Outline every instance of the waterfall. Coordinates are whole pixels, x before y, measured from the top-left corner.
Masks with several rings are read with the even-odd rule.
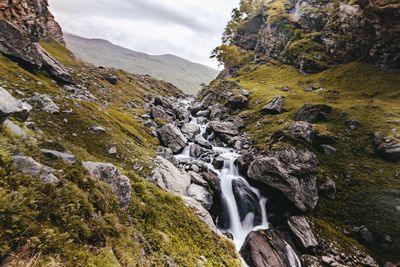
[[[220,180],[222,196],[226,203],[226,210],[229,220],[229,225],[228,229],[223,229],[232,235],[236,249],[239,251],[243,245],[248,234],[254,231],[269,229],[266,206],[267,202],[267,198],[262,195],[259,189],[252,187],[244,177],[240,175],[239,170],[235,163],[236,159],[242,156],[232,148],[212,146],[212,149],[215,153],[224,158],[224,163],[222,169],[218,170],[214,168],[212,164],[208,162],[208,168],[217,173]],[[240,184],[242,186],[241,190],[248,193],[254,198],[256,198],[261,214],[257,220],[256,216],[253,212],[249,212],[244,216],[240,216],[240,210],[238,201],[235,197],[234,188],[234,183]],[[301,267],[300,260],[289,244],[286,244],[287,255],[291,267]],[[183,162],[192,159],[190,155],[190,146],[194,143],[189,143],[181,153],[175,156],[178,160]],[[200,126],[200,134],[204,134],[207,128],[207,124],[199,124],[196,117],[191,116],[190,123]],[[186,99],[185,102],[181,102],[187,109],[190,105],[191,101]],[[239,202],[247,200],[245,199],[239,199]],[[244,266],[247,266],[244,262],[243,262]]]

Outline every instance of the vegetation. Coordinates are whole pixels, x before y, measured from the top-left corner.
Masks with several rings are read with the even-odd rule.
[[[371,140],[372,132],[379,131],[386,135],[399,138],[400,125],[387,123],[400,118],[399,104],[400,94],[398,87],[400,80],[399,71],[392,71],[378,68],[365,62],[358,62],[334,67],[318,74],[304,75],[298,72],[294,67],[271,61],[265,64],[244,67],[234,80],[240,81],[241,86],[251,93],[250,106],[237,115],[244,118],[247,126],[246,130],[258,150],[264,153],[288,144],[305,147],[317,153],[319,163],[318,184],[324,183],[328,176],[335,181],[338,188],[337,199],[332,201],[321,197],[317,208],[310,216],[314,219],[316,230],[324,237],[338,242],[348,253],[348,247],[358,243],[353,240],[354,236],[344,236],[343,231],[351,232],[352,227],[366,225],[375,236],[375,243],[365,245],[378,260],[397,260],[400,253],[400,213],[395,209],[400,197],[400,165],[381,159],[374,152]],[[319,147],[310,145],[298,140],[287,138],[276,140],[270,138],[274,133],[287,127],[293,122],[295,113],[306,103],[315,104],[325,103],[335,108],[328,122],[315,124],[316,131],[324,134],[337,137],[334,146],[339,151],[333,157],[324,156]],[[261,108],[276,95],[284,95],[287,112],[274,116],[262,114]],[[357,120],[362,124],[358,129],[350,130],[346,125],[347,120]],[[219,90],[216,82],[212,85],[214,90]],[[282,90],[285,86],[289,88],[287,92]],[[389,235],[392,241],[385,241]],[[313,92],[308,88],[317,88]]]
[[[139,118],[144,112],[142,107],[152,95],[178,95],[182,93],[170,84],[145,76],[129,74],[120,70],[98,68],[75,59],[67,49],[57,43],[48,41],[41,44],[46,50],[72,70],[74,79],[81,88],[76,88],[77,92],[83,87],[90,97],[73,96],[69,89],[56,84],[43,73],[30,73],[4,57],[0,57],[0,85],[16,95],[19,91],[26,100],[35,92],[50,95],[61,109],[61,113],[51,115],[41,110],[38,105],[31,111],[30,124],[17,123],[31,134],[29,138],[19,138],[4,130],[0,131],[0,262],[9,266],[164,266],[169,263],[181,266],[196,266],[203,256],[207,266],[240,266],[237,255],[231,242],[215,234],[186,207],[181,199],[162,191],[144,179],[150,172],[157,141],[142,124]],[[79,163],[87,160],[113,163],[130,178],[132,187],[132,202],[127,210],[121,210],[110,186],[90,177]],[[11,161],[11,155],[20,154],[32,157],[38,161],[59,170],[60,182],[55,185],[47,185],[32,177],[16,172]],[[78,159],[77,163],[69,167],[46,158],[40,153],[40,148],[45,148],[72,152]],[[101,126],[106,129],[106,133],[95,133],[89,129],[94,126]],[[118,83],[114,85],[105,80],[108,74],[118,78]],[[108,149],[115,144],[118,151],[117,156],[109,155]]]

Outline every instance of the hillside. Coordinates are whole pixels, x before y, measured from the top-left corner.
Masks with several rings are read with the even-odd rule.
[[[159,144],[154,129],[165,122],[161,119],[149,124],[147,116],[155,99],[164,97],[176,100],[184,95],[182,91],[170,84],[148,76],[133,74],[120,70],[96,67],[75,58],[63,44],[61,29],[48,11],[46,0],[2,3],[0,7],[0,199],[0,266],[228,266],[239,266],[238,257],[230,241],[210,229],[195,213],[201,206],[193,198],[185,198],[192,206],[184,202],[181,196],[177,196],[163,190],[149,182],[157,166],[154,160]]]
[[[65,33],[64,38],[68,48],[78,57],[95,65],[122,69],[131,73],[135,73],[145,75],[147,74],[158,79],[167,81],[175,85],[186,93],[195,94],[201,89],[201,84],[207,84],[218,75],[218,71],[209,67],[186,60],[173,55],[164,55],[156,56],[137,52],[115,45],[105,40],[97,39],[88,39]]]
[[[245,132],[251,145],[239,152],[244,156],[238,167],[247,165],[245,174],[249,182],[268,196],[268,217],[271,225],[283,232],[282,239],[288,242],[293,241],[303,266],[379,266],[366,254],[361,261],[357,260],[360,250],[374,257],[381,266],[394,266],[400,259],[400,207],[399,161],[400,157],[400,94],[399,79],[400,7],[398,1],[297,1],[275,0],[270,1],[244,0],[232,14],[232,19],[227,25],[222,45],[214,50],[213,56],[226,66],[223,74],[199,94],[199,103],[207,103],[213,115],[219,113],[215,110],[226,110],[225,118],[242,118]],[[272,245],[262,237],[268,232],[258,231],[249,235],[240,253],[250,267],[287,266],[288,255],[279,255],[279,247],[275,246],[272,250],[257,248]]]

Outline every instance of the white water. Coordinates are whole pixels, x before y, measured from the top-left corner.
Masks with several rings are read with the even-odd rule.
[[[224,158],[224,167],[220,170],[216,170],[211,163],[207,166],[212,170],[218,174],[220,180],[222,193],[226,201],[228,212],[230,225],[229,229],[223,229],[230,233],[233,237],[233,241],[236,247],[237,251],[239,251],[243,245],[248,234],[254,231],[269,229],[266,207],[267,200],[257,188],[251,186],[244,177],[239,174],[238,168],[235,164],[236,159],[241,156],[233,150],[235,149],[224,147],[213,147],[212,150]],[[254,222],[254,214],[250,211],[242,221],[239,214],[239,210],[233,190],[233,180],[241,180],[245,186],[257,196],[261,210],[262,219],[261,224],[257,225]],[[286,247],[288,258],[290,262],[290,267],[301,267],[300,260],[288,243]],[[190,143],[187,145],[181,154],[174,156],[180,161],[185,162],[193,158],[190,155],[190,145],[194,143]],[[207,124],[200,125],[196,117],[191,117],[190,123],[199,125],[201,130],[201,135],[206,132]],[[187,109],[191,103],[190,101],[181,102]],[[244,266],[248,265],[243,261]]]

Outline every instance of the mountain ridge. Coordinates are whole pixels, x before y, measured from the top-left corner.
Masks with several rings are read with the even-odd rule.
[[[68,48],[78,57],[99,66],[111,67],[123,69],[129,72],[145,75],[149,75],[159,79],[171,82],[186,93],[194,94],[201,89],[201,83],[207,84],[217,76],[219,71],[207,66],[193,62],[172,54],[154,55],[150,55],[142,52],[138,52],[122,46],[114,44],[107,40],[99,38],[87,38],[67,33],[63,34]]]

